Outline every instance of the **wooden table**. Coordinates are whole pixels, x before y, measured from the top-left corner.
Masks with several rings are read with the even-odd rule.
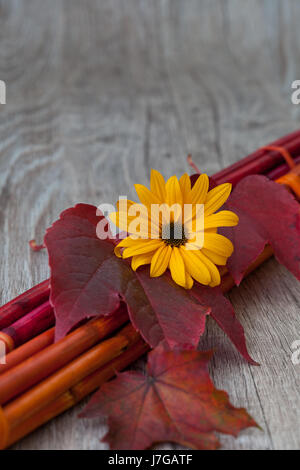
[[[0,77],[7,85],[7,105],[0,105],[0,252],[1,262],[0,279],[2,303],[48,276],[46,253],[35,253],[29,250],[28,240],[35,238],[41,242],[46,228],[56,219],[62,210],[78,202],[98,203],[115,201],[121,195],[134,196],[133,187],[134,182],[148,183],[151,168],[156,168],[167,176],[189,171],[185,156],[191,152],[197,165],[210,174],[280,136],[299,128],[299,106],[291,104],[291,82],[300,78],[300,3],[296,0],[134,0],[42,0],[0,0]],[[238,316],[245,328],[250,352],[263,365],[252,368],[239,356],[220,330],[209,321],[206,335],[201,344],[203,348],[217,348],[211,370],[216,385],[227,390],[234,405],[246,407],[261,426],[263,431],[252,429],[242,433],[239,438],[221,437],[224,449],[300,449],[300,365],[292,365],[292,342],[300,338],[299,316],[300,284],[282,267],[272,259],[230,294]],[[15,449],[105,449],[99,440],[106,430],[96,421],[78,420],[79,405],[17,444]]]

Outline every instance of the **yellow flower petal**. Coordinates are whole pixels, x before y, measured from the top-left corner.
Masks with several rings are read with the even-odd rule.
[[[169,178],[166,184],[166,203],[170,206],[177,204],[182,205],[182,195],[180,187],[178,180],[176,176],[171,176],[173,177]]]
[[[193,286],[194,282],[192,277],[186,270],[186,283],[185,288],[187,289],[191,289]]]
[[[151,207],[152,204],[159,204],[161,203],[159,198],[154,194],[146,187],[144,185],[138,184],[134,184],[138,196],[142,204],[143,204],[148,207]]]
[[[114,212],[109,214],[109,217],[112,222],[123,231],[127,232],[136,237],[137,238],[141,238],[146,239],[150,237],[150,226],[149,221],[142,216],[130,217],[126,213],[122,212]]]
[[[238,216],[234,213],[230,211],[225,210],[218,212],[218,213],[207,216],[205,216],[204,225],[205,229],[213,228],[223,226],[235,226],[237,225],[239,220]]]
[[[182,175],[179,181],[179,183],[182,195],[184,205],[185,203],[188,204],[189,202],[189,197],[191,190],[191,181],[189,175],[186,173]]]
[[[151,238],[151,227],[153,227],[153,234],[157,233],[157,239],[159,234],[159,225],[157,225],[154,219],[151,219],[151,212],[150,208],[146,207],[145,205],[128,200],[121,201],[117,201],[117,207],[120,211],[109,214],[110,219],[116,226],[125,231],[137,237],[147,238]]]
[[[152,251],[154,251],[159,248],[164,243],[160,240],[135,240],[135,244],[129,247],[124,249],[122,256],[124,258],[128,258],[136,255],[149,253]]]
[[[189,205],[185,206],[184,211],[184,223],[186,224],[187,230],[192,231],[197,231],[205,229],[203,225],[204,221],[204,206],[201,204],[191,204],[193,205]]]
[[[199,252],[196,252],[197,257],[203,262],[209,271],[211,276],[211,282],[208,284],[212,287],[215,287],[221,283],[221,278],[219,270],[212,261],[205,256],[201,251],[197,251]]]
[[[166,196],[165,182],[163,177],[161,173],[156,170],[152,169],[151,172],[150,182],[150,186],[151,192],[157,196],[160,199],[161,203],[165,202]]]
[[[193,278],[197,281],[202,284],[207,285],[211,282],[211,276],[209,271],[205,265],[197,255],[198,251],[188,250],[184,247],[180,247],[180,251],[183,258],[186,269]]]
[[[119,245],[115,247],[114,250],[114,254],[119,258],[123,257],[122,256],[121,253],[121,248]]]
[[[224,257],[220,255],[205,248],[204,248],[201,250],[202,254],[203,254],[215,264],[219,266],[225,266],[227,262],[227,257]]]
[[[148,220],[146,220],[142,217],[137,216],[131,220],[129,220],[128,227],[128,232],[133,238],[138,239],[147,239],[151,238],[151,234],[150,225]],[[158,238],[158,235],[157,237],[154,238]]]
[[[146,264],[150,264],[151,262],[151,260],[154,254],[152,251],[151,253],[138,255],[132,257],[131,266],[134,272],[135,271],[139,268],[137,267],[139,267]]]
[[[234,248],[232,242],[221,234],[217,234],[205,233],[204,240],[204,248],[208,248],[207,249],[227,258],[231,256]]]
[[[169,267],[171,274],[173,281],[184,288],[186,285],[186,280],[185,267],[179,248],[175,247],[173,247],[169,263]]]
[[[170,245],[166,246],[165,244],[159,248],[154,254],[151,261],[150,274],[151,277],[157,277],[163,274],[166,270],[169,264],[171,253],[172,253],[172,249]]]
[[[114,249],[114,253],[115,253],[117,257],[121,257],[121,248],[133,246],[138,242],[129,236],[120,241],[116,247]]]
[[[133,201],[124,199],[124,200],[119,201],[118,200],[116,205],[121,217],[125,218],[126,213],[128,217],[128,221],[134,220],[136,217],[140,217],[144,220],[150,220],[151,213],[150,212],[144,205]]]
[[[193,230],[192,224],[190,222],[185,226],[186,232],[186,237],[188,240],[187,244],[191,244],[194,245],[193,249],[200,249],[203,247],[204,241],[206,234],[216,234],[218,229],[216,228],[207,229],[201,230]]]
[[[210,191],[208,193],[205,202],[205,214],[208,215],[212,214],[217,211],[220,207],[222,207],[228,198],[231,192],[232,186],[230,183],[225,183],[216,187]]]
[[[207,175],[205,174],[201,174],[196,181],[191,191],[190,196],[190,203],[197,204],[203,204],[205,201],[209,187],[209,179]]]

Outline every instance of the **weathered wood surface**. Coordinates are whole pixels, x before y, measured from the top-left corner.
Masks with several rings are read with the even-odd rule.
[[[133,182],[147,183],[151,166],[160,170],[166,175],[187,171],[186,155],[192,152],[195,162],[204,170],[211,173],[272,140],[299,127],[299,107],[291,104],[291,81],[300,78],[300,2],[293,0],[163,0],[65,0],[0,0],[0,78],[7,83],[7,105],[0,105],[0,216],[1,298],[4,302],[48,276],[46,253],[31,253],[27,241],[33,237],[41,241],[45,230],[63,209],[79,201],[94,203],[115,201],[120,193],[133,197]],[[259,368],[249,367],[239,356],[221,332],[210,321],[202,348],[217,348],[211,373],[218,387],[226,389],[235,405],[246,407],[262,427],[262,431],[252,429],[241,434],[239,438],[220,437],[225,449],[300,449],[300,367],[291,363],[291,344],[300,337],[299,320],[300,286],[284,268],[272,260],[229,295],[245,328],[251,353],[263,365]],[[106,430],[96,422],[77,420],[78,406],[15,445],[15,449],[100,449],[106,447],[97,440]]]

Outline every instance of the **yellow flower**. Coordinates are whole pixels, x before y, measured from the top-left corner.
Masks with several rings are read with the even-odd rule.
[[[192,188],[190,178],[186,173],[178,180],[176,176],[172,176],[166,183],[163,177],[157,170],[151,170],[150,190],[142,185],[138,184],[134,186],[142,204],[137,204],[130,200],[120,201],[117,205],[118,211],[110,214],[110,218],[121,230],[125,230],[130,235],[121,241],[115,249],[115,254],[120,257],[127,258],[132,258],[131,263],[132,269],[136,270],[141,265],[150,264],[150,277],[161,276],[168,268],[174,281],[181,286],[187,289],[192,288],[194,280],[204,285],[215,286],[219,285],[221,281],[219,270],[216,265],[224,266],[234,250],[230,240],[216,232],[219,226],[234,226],[238,224],[238,216],[232,212],[225,210],[215,213],[227,200],[231,191],[231,184],[227,183],[220,185],[209,191],[209,177],[205,174],[201,174]],[[158,214],[151,208],[163,205],[169,208],[173,206],[175,210]],[[138,209],[139,218],[131,212],[133,208]],[[197,221],[201,218],[203,225],[198,229]]]

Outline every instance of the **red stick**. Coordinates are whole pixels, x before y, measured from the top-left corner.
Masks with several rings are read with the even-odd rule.
[[[35,286],[4,305],[0,309],[0,330],[7,327],[42,303],[46,301],[49,297],[50,293],[49,278],[41,283]]]
[[[290,171],[289,166],[286,164],[282,164],[272,170],[266,174],[267,177],[273,180],[275,180],[281,177]],[[294,159],[295,165],[300,164],[300,156],[299,156]]]
[[[216,178],[223,178],[224,175],[230,174],[238,169],[246,166],[262,156],[263,152],[261,147],[251,154],[241,159],[229,166],[221,170],[217,173],[215,175]],[[300,130],[297,130],[281,138],[268,145],[284,147],[290,142],[300,137]]]
[[[231,166],[213,175],[214,181],[218,184],[226,182],[230,182],[234,185],[244,177],[253,174],[263,174],[273,169],[285,161],[282,155],[279,151],[271,151],[264,149],[260,149],[260,150]],[[300,133],[298,130],[298,138],[287,142],[283,145],[281,144],[293,158],[299,156],[300,150]],[[279,141],[270,144],[273,146],[280,147]],[[241,165],[242,161],[244,165]]]
[[[55,322],[55,318],[52,306],[48,300],[28,314],[0,332],[0,339],[6,343],[7,349],[9,351],[28,341],[38,334],[53,326]]]

